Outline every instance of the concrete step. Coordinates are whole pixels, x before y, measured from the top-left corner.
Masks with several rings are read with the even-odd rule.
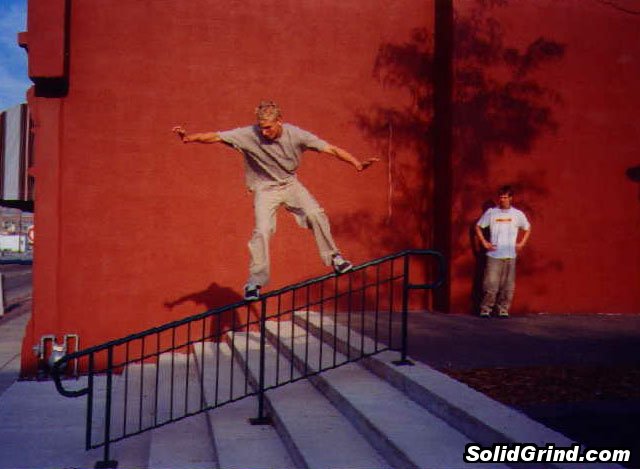
[[[421,467],[456,468],[471,467],[463,462],[463,449],[471,440],[439,418],[430,413],[385,381],[353,362],[309,378],[313,383],[384,457],[392,467]],[[288,322],[281,324],[280,339],[288,355],[294,350],[296,366],[302,370],[312,373],[333,367],[334,354],[315,337],[299,326],[289,327]],[[273,340],[277,340],[276,322],[268,322],[267,327]],[[337,352],[336,362],[345,363],[348,357]],[[506,467],[498,465],[493,467]]]
[[[196,359],[203,378],[205,397],[208,405],[220,405],[222,406],[206,413],[219,467],[227,469],[254,468],[292,468],[294,465],[275,429],[269,425],[251,425],[248,419],[257,415],[257,401],[255,397],[249,397],[236,401],[244,395],[245,378],[244,371],[232,356],[232,351],[228,344],[205,342],[194,345]]]
[[[200,412],[206,405],[206,401],[201,370],[197,363],[196,354],[172,353],[164,353],[159,357],[157,381],[158,385],[157,398],[154,404],[157,410],[156,424],[167,424],[151,431],[148,465],[149,469],[182,469],[186,467],[193,469],[207,469],[217,466],[210,424],[205,413],[199,413],[174,422],[170,421],[181,416]]]
[[[131,364],[124,369],[121,374],[114,374],[112,378],[110,431],[111,439],[126,438],[110,445],[109,459],[118,461],[120,467],[147,468],[149,459],[151,440],[151,434],[143,431],[153,425],[153,405],[155,393],[154,387],[156,372],[156,364],[147,363],[142,364]],[[100,380],[94,383],[94,398],[91,428],[91,445],[101,444],[105,438],[105,405],[107,393],[107,378],[103,375],[98,375]],[[103,448],[98,448],[98,457],[94,462],[103,459]],[[83,401],[87,398],[76,398],[67,400]],[[75,444],[82,444],[83,439]]]
[[[462,383],[420,362],[413,360],[414,366],[397,366],[394,362],[400,359],[400,353],[395,351],[385,351],[369,356],[365,356],[358,363],[363,367],[388,382],[422,407],[443,420],[472,441],[481,445],[490,447],[494,444],[527,443],[545,446],[551,443],[558,447],[568,447],[577,442],[531,419],[524,414],[492,399]],[[341,353],[357,357],[372,353],[381,346],[372,339],[339,323],[335,323],[331,317],[311,311],[298,311],[294,316],[295,323],[317,339],[322,338],[325,344],[335,345]],[[571,468],[571,464],[554,463],[546,467]],[[620,467],[616,465],[589,464],[593,468]]]
[[[287,381],[293,376],[294,382],[268,391],[265,395],[266,406],[275,426],[290,454],[295,467],[308,468],[346,467],[353,468],[379,468],[388,467],[388,463],[377,452],[356,430],[340,412],[305,379],[300,380],[300,374],[296,372],[291,373],[291,368],[285,357],[268,343],[265,350],[266,387],[271,387]],[[235,346],[238,351],[237,357],[242,367],[246,367],[253,383],[258,380],[260,335],[256,332],[236,334]]]
[[[187,461],[190,467],[198,469],[215,466],[215,456],[205,415],[196,415],[183,419],[187,415],[197,413],[205,404],[194,355],[175,352],[160,355],[156,361],[130,364],[119,374],[113,376],[111,430],[111,439],[127,438],[111,444],[110,459],[118,461],[120,466],[139,468],[181,468]],[[106,386],[103,379],[102,385],[96,387],[97,402],[94,406],[92,440],[94,444],[104,441],[104,402],[106,398]]]
[[[210,427],[206,414],[203,413],[160,427],[151,431],[151,439],[149,448],[148,469],[182,469],[186,467],[193,469],[210,469],[216,467],[216,459]],[[119,467],[128,467],[121,464]]]

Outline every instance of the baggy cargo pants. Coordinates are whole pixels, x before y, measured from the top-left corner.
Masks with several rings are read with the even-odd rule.
[[[516,272],[516,259],[512,258],[498,259],[488,256],[484,275],[483,286],[484,293],[480,308],[480,314],[490,314],[496,306],[499,313],[504,315],[508,313],[514,296]]]
[[[282,205],[295,216],[296,220],[301,227],[311,229],[315,237],[320,256],[327,267],[331,265],[332,257],[339,252],[332,237],[328,218],[316,200],[300,182],[295,178],[283,183],[263,183],[254,189],[254,203],[255,225],[252,237],[248,244],[250,255],[249,277],[248,283],[255,285],[264,286],[269,282],[270,273],[269,240],[276,230],[276,211]]]

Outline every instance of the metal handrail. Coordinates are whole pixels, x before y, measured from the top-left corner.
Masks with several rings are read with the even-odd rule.
[[[258,416],[253,423],[262,423],[268,420],[264,413],[264,394],[266,390],[308,377],[312,374],[307,372],[295,377],[292,366],[290,376],[281,382],[278,375],[275,385],[265,386],[266,320],[280,320],[290,315],[292,319],[296,311],[319,307],[322,313],[326,304],[331,303],[337,320],[340,301],[347,302],[347,326],[351,325],[355,293],[360,297],[360,317],[363,335],[365,333],[366,295],[375,293],[375,350],[365,353],[364,346],[358,357],[348,357],[348,361],[337,364],[334,353],[333,368],[385,350],[398,350],[402,355],[397,364],[408,364],[408,315],[409,291],[419,289],[434,289],[442,285],[446,277],[444,257],[437,251],[412,249],[385,256],[354,267],[350,273],[342,275],[332,273],[310,279],[262,294],[257,301],[241,301],[149,329],[66,355],[54,363],[51,372],[57,391],[64,396],[72,398],[88,395],[86,449],[104,447],[104,459],[95,467],[116,467],[117,462],[109,460],[109,448],[111,443],[195,414],[250,396],[258,396]],[[174,416],[174,361],[176,351],[193,348],[196,343],[201,343],[204,362],[204,343],[218,343],[216,360],[220,361],[220,341],[231,340],[230,396],[228,400],[218,401],[219,364],[216,363],[215,402],[205,405],[204,388],[204,363],[200,366],[200,406],[192,411],[188,409],[189,377],[190,361],[187,353],[184,413]],[[139,414],[139,424],[137,430],[127,431],[129,400],[129,365],[140,363],[140,379],[144,380],[144,364],[154,360],[156,365],[154,397],[155,396],[153,423],[143,428],[143,381],[140,385],[139,406],[135,408]],[[249,388],[249,381],[245,376],[244,393],[234,397],[233,382],[234,362],[242,363],[247,373],[249,364],[249,332],[251,327],[259,327],[259,377],[252,392]],[[169,421],[158,422],[158,396],[160,356],[171,352],[171,409]],[[100,375],[106,375],[106,400],[104,409],[100,415],[104,415],[104,438],[97,443],[92,442],[96,378]],[[124,374],[124,427],[120,436],[112,436],[113,391],[115,376],[119,372]],[[435,280],[429,283],[410,283],[410,259],[415,256],[432,257],[436,260]],[[82,359],[88,359],[87,370],[80,370],[89,377],[87,386],[74,390],[66,389],[61,378],[70,363],[75,362],[74,369]],[[246,331],[246,356],[234,355],[236,334]],[[397,313],[402,313],[399,348],[393,348],[394,336],[392,319]],[[388,309],[387,332],[383,338],[378,337],[380,312]],[[205,322],[217,318],[217,330],[205,336]],[[395,309],[397,283],[401,283],[402,304],[400,312]],[[232,326],[223,331],[221,325],[223,314],[231,312]],[[187,340],[176,345],[176,332],[187,328]],[[202,334],[196,339],[192,339],[192,325],[202,323]],[[171,332],[171,346],[161,347],[161,334]],[[145,353],[145,340],[155,337],[155,351]],[[115,363],[114,351],[125,348],[125,361]],[[140,354],[130,358],[130,345],[140,342]],[[310,291],[313,286],[320,286],[320,298],[312,301]],[[246,309],[246,322],[237,324],[236,313]],[[394,261],[403,258],[402,274],[394,272]],[[306,302],[297,305],[296,292],[306,292]],[[375,268],[376,282],[367,282],[367,271]],[[325,295],[325,285],[331,281],[335,287],[332,295]],[[259,305],[259,319],[251,320],[251,308]],[[346,276],[348,288],[340,293],[338,282]],[[106,366],[98,366],[95,359],[106,353]],[[380,268],[389,263],[389,274],[383,279]],[[385,286],[389,291],[386,299],[381,299],[381,290]],[[283,307],[283,298],[290,299],[291,308]],[[353,286],[353,279],[361,278],[361,286]],[[269,306],[278,311],[269,315]],[[389,308],[380,307],[380,303],[385,301]],[[330,368],[320,368],[316,373]]]

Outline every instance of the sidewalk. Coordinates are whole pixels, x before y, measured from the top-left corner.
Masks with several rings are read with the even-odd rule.
[[[497,400],[517,408],[547,426],[591,447],[628,448],[632,450],[632,463],[627,467],[640,467],[640,321],[640,315],[537,315],[515,316],[507,320],[478,318],[470,316],[417,312],[409,315],[409,355],[464,382]],[[25,325],[30,316],[31,300],[26,299],[0,319],[0,397],[18,377],[21,343]]]
[[[11,311],[0,317],[0,397],[6,389],[18,379],[20,371],[20,356],[22,343],[22,339],[26,325],[30,317],[31,311],[31,298],[22,300],[18,303],[13,303]]]

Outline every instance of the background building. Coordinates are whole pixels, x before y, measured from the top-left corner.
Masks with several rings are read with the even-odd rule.
[[[33,213],[20,211],[20,209],[0,207],[0,257],[6,253],[31,253],[35,234],[33,219]]]
[[[34,312],[24,340],[23,373],[32,373],[35,366],[31,348],[43,334],[79,334],[84,347],[223,304],[239,294],[246,275],[248,241],[252,227],[251,199],[244,190],[241,158],[225,146],[181,145],[169,129],[181,123],[190,131],[221,130],[251,123],[255,104],[265,97],[280,102],[287,119],[360,156],[381,155],[383,162],[362,174],[322,155],[307,154],[299,175],[328,212],[339,246],[355,263],[409,247],[437,247],[450,259],[449,282],[434,307],[455,313],[472,313],[483,256],[475,248],[471,228],[501,184],[513,183],[518,191],[515,204],[527,212],[534,226],[530,245],[521,257],[514,312],[585,313],[640,313],[640,214],[637,182],[626,174],[639,163],[640,133],[639,107],[640,33],[638,15],[620,3],[576,0],[464,1],[445,2],[406,0],[260,2],[175,1],[103,0],[29,0],[28,29],[18,40],[29,53],[29,74],[34,84],[27,99],[34,127],[34,174],[38,189],[36,262],[34,272]],[[311,237],[282,212],[272,248],[274,288],[324,272]]]
[[[31,250],[32,245],[29,241],[28,235],[29,229],[33,230],[33,212],[34,178],[28,173],[33,163],[32,157],[30,123],[28,109],[26,104],[21,104],[0,112],[0,255],[9,252],[19,252],[24,253]]]
[[[0,112],[0,199],[7,205],[12,204],[33,211],[34,179],[28,172],[33,163],[31,147],[29,115],[27,105],[21,104]]]

